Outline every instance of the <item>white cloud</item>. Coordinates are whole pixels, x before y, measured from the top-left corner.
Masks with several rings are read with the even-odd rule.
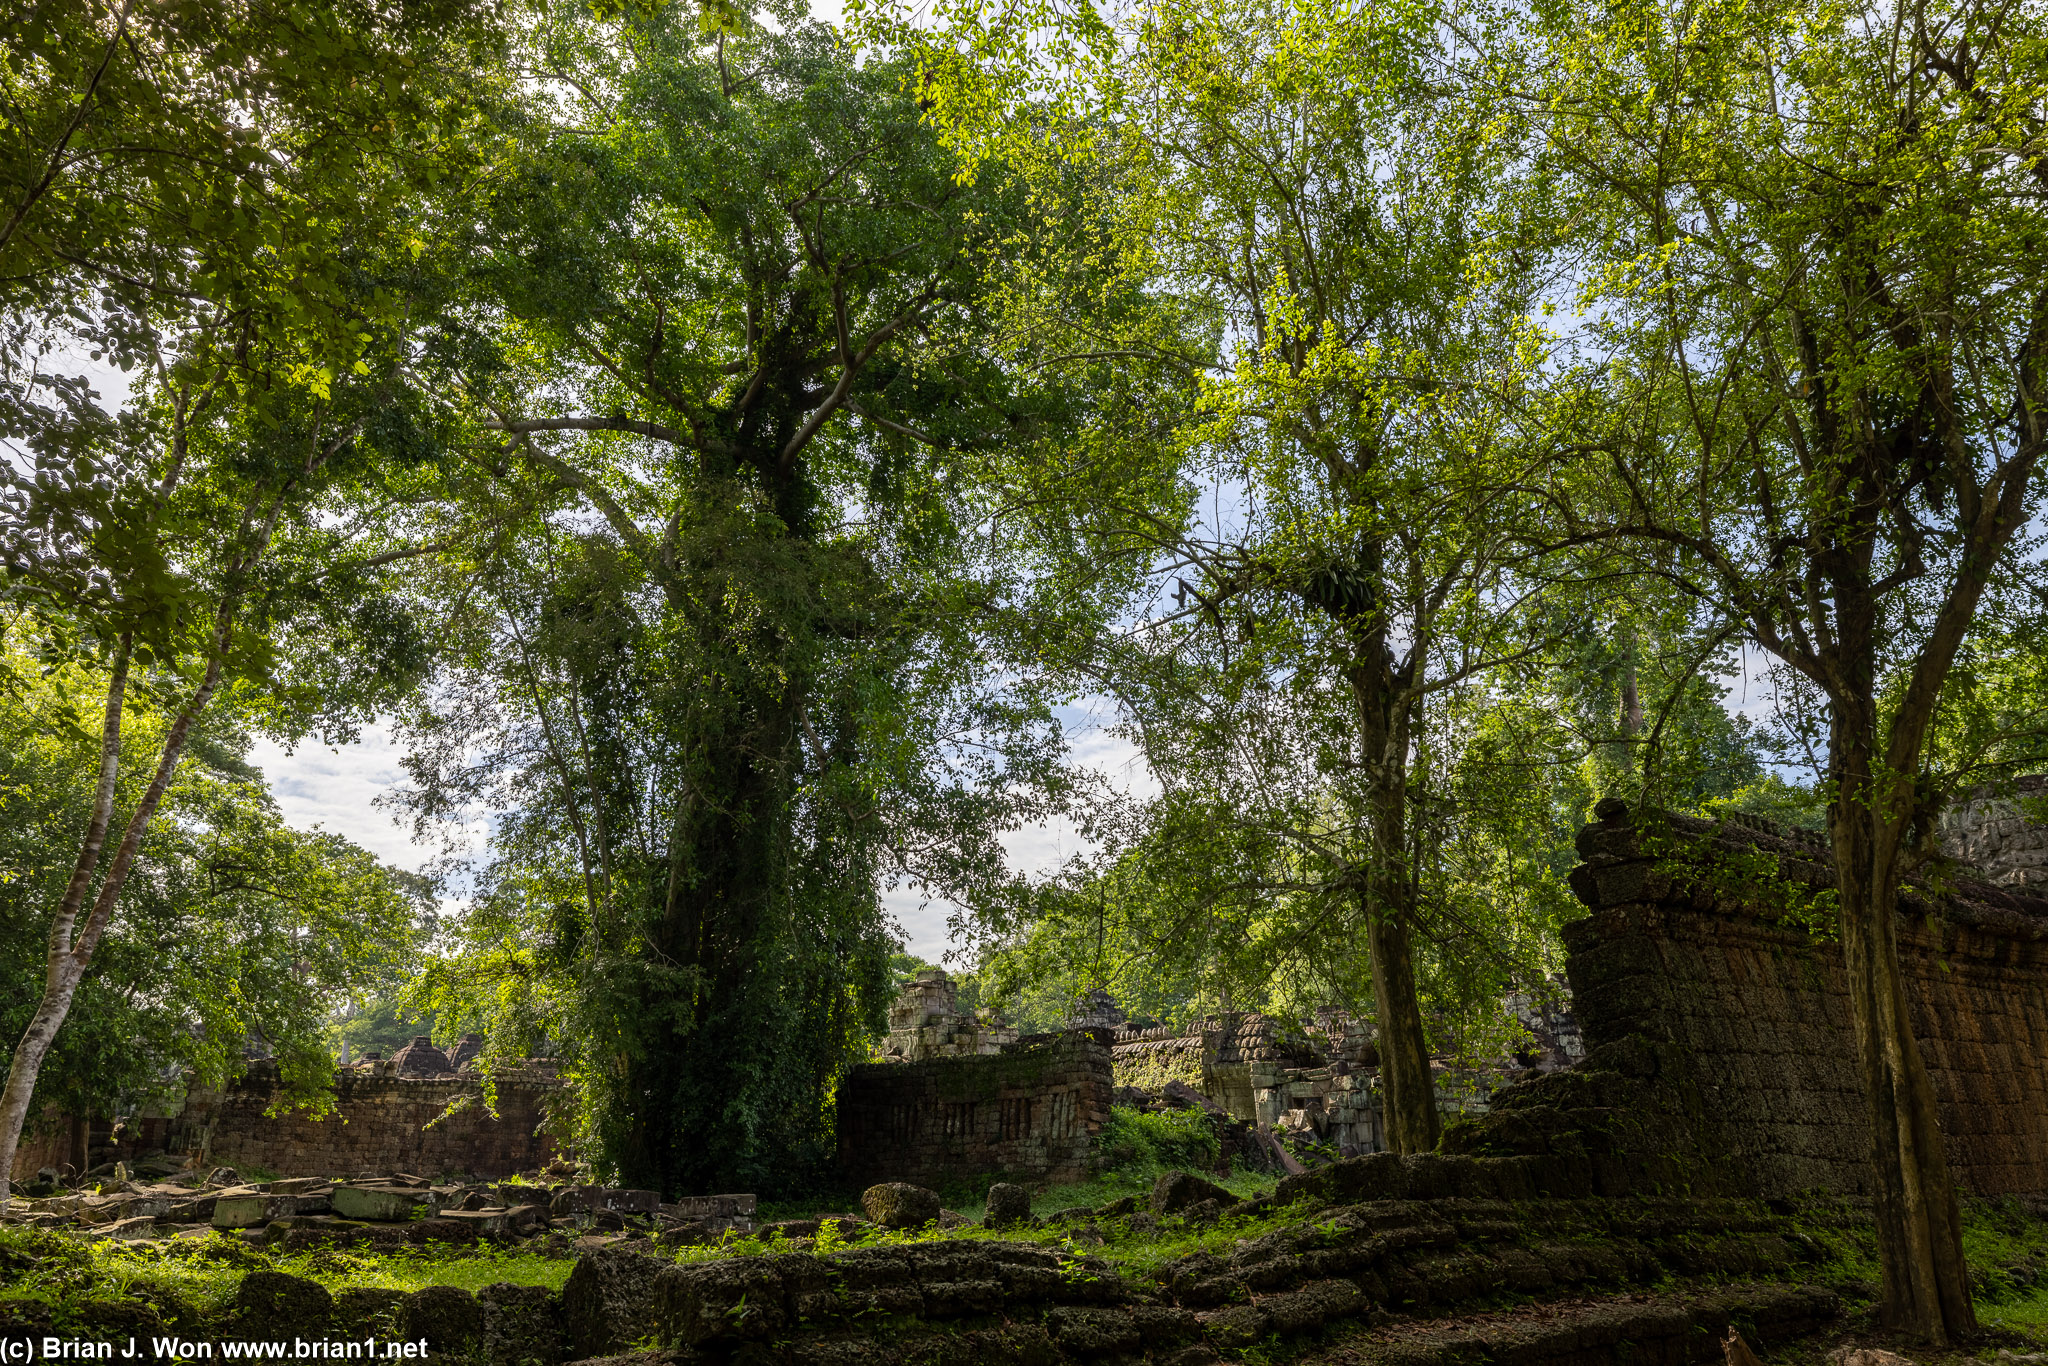
[[[258,738],[248,758],[265,772],[274,798],[288,823],[301,829],[317,825],[342,835],[394,865],[416,871],[438,851],[429,846],[415,844],[390,810],[375,805],[376,800],[405,782],[400,763],[403,753],[386,723],[365,726],[359,743],[332,748],[309,741],[290,753],[274,741]]]
[[[387,723],[364,726],[359,743],[334,747],[308,742],[289,752],[273,740],[257,739],[248,758],[264,772],[283,816],[293,827],[308,828],[317,825],[347,837],[389,863],[415,872],[439,852],[437,846],[414,844],[409,834],[377,800],[406,782],[400,764],[404,751]],[[1103,730],[1099,711],[1072,707],[1061,718],[1069,727],[1074,760],[1099,772],[1121,791],[1143,796],[1157,792],[1157,785],[1132,744]],[[950,902],[927,900],[913,888],[899,888],[884,895],[884,907],[902,928],[908,951],[936,962],[955,946],[946,921],[955,908]],[[1002,840],[1012,869],[1032,875],[1048,874],[1089,847],[1069,821],[1060,820],[1012,831]]]

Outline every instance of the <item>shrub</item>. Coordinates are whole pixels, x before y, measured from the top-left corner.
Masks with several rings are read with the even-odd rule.
[[[1104,1171],[1140,1176],[1151,1171],[1176,1168],[1203,1170],[1215,1168],[1221,1150],[1218,1139],[1204,1112],[1194,1109],[1148,1113],[1125,1107],[1113,1107],[1099,1139]]]

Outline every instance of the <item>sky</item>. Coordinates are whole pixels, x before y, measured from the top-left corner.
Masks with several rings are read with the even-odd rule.
[[[366,725],[358,743],[333,748],[310,741],[289,752],[272,740],[258,740],[248,759],[263,770],[282,814],[289,824],[302,828],[318,827],[343,835],[390,864],[416,872],[440,853],[439,847],[413,844],[408,829],[395,821],[393,812],[377,805],[378,799],[405,781],[400,764],[404,752],[389,724]],[[1156,786],[1130,743],[1106,732],[1107,717],[1097,708],[1077,705],[1064,713],[1075,760],[1099,771],[1121,790],[1146,796]],[[907,951],[937,963],[956,946],[946,925],[950,905],[928,903],[913,890],[901,887],[884,898],[886,907],[899,925]],[[1049,873],[1084,848],[1075,831],[1062,821],[1012,832],[1004,842],[1013,868],[1031,874]]]

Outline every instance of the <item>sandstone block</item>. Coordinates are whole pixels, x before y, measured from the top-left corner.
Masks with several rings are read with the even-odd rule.
[[[571,1186],[557,1193],[550,1202],[550,1211],[556,1217],[565,1217],[577,1213],[607,1210],[623,1215],[654,1213],[661,1205],[658,1191],[625,1190],[594,1186]]]
[[[234,1333],[248,1340],[287,1339],[307,1331],[327,1328],[332,1317],[333,1299],[326,1289],[313,1281],[265,1270],[248,1272],[238,1289],[230,1315]]]
[[[163,1231],[154,1216],[143,1215],[118,1220],[106,1227],[107,1235],[115,1239],[128,1240],[150,1239],[157,1236]]]
[[[767,1339],[785,1327],[783,1280],[773,1264],[781,1258],[737,1258],[672,1267],[659,1275],[657,1315],[662,1333],[671,1340],[687,1346]]]
[[[1013,1183],[999,1182],[991,1185],[988,1194],[984,1224],[991,1228],[1011,1227],[1029,1220],[1031,1199],[1028,1189]]]
[[[561,1315],[567,1349],[581,1358],[626,1350],[655,1331],[656,1280],[669,1263],[619,1246],[596,1247],[578,1259],[561,1293]]]
[[[482,1335],[484,1312],[476,1297],[458,1287],[430,1286],[406,1296],[400,1311],[401,1333],[407,1339],[425,1339],[430,1351],[456,1353],[467,1351],[478,1343]]]
[[[1195,1204],[1206,1201],[1218,1201],[1218,1208],[1236,1202],[1235,1195],[1212,1182],[1188,1172],[1178,1171],[1164,1174],[1155,1182],[1150,1199],[1151,1212],[1161,1215],[1180,1212]]]
[[[270,1197],[258,1193],[216,1197],[210,1221],[213,1227],[223,1229],[249,1228],[269,1222]]]
[[[905,1182],[888,1182],[869,1187],[861,1196],[863,1210],[869,1220],[885,1228],[894,1229],[920,1228],[937,1220],[941,1210],[940,1197],[934,1192]]]
[[[340,1217],[375,1222],[396,1222],[408,1220],[426,1210],[428,1198],[425,1192],[405,1187],[350,1185],[334,1187],[328,1199],[333,1212]]]
[[[509,1211],[500,1209],[461,1210],[443,1210],[434,1222],[454,1221],[472,1228],[476,1236],[507,1236],[513,1230]]]
[[[565,1359],[558,1297],[544,1286],[519,1286],[499,1281],[478,1291],[477,1299],[482,1308],[482,1349],[485,1360],[495,1366],[550,1366]]]

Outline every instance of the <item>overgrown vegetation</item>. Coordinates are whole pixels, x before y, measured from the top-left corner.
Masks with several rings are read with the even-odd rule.
[[[198,1327],[217,1319],[232,1302],[243,1277],[251,1270],[271,1270],[316,1281],[331,1291],[356,1287],[411,1291],[434,1285],[453,1285],[473,1292],[496,1281],[561,1288],[573,1264],[569,1259],[519,1250],[433,1248],[375,1253],[324,1250],[279,1255],[251,1246],[232,1234],[154,1242],[82,1241],[55,1233],[0,1225],[0,1307],[10,1300],[33,1300],[50,1307],[57,1328],[75,1326],[81,1306],[93,1301],[126,1300],[150,1304],[170,1327]]]
[[[485,1038],[484,1072],[543,1051],[562,1065],[564,1136],[596,1174],[670,1194],[739,1187],[787,1197],[828,1183],[833,1087],[880,1028],[897,942],[892,890],[951,905],[975,1003],[1058,1025],[1081,989],[1107,985],[1147,1019],[1340,1006],[1375,1023],[1388,1146],[1419,1152],[1437,1141],[1432,1054],[1498,1059],[1518,1042],[1499,1001],[1558,970],[1574,832],[1602,796],[1687,812],[1763,812],[1831,833],[1834,884],[1783,909],[1837,924],[1872,1108],[1888,1316],[1937,1340],[1970,1332],[1961,1225],[1891,932],[1898,888],[1934,860],[1946,803],[2048,767],[2048,284],[2047,0],[1767,0],[1734,9],[1638,0],[920,4],[854,0],[835,29],[797,0],[260,5],[35,5],[0,55],[0,1023],[15,1034],[0,1110],[0,1171],[42,1107],[129,1105],[186,1065],[215,1080],[267,1043],[296,1102],[321,1103],[324,1017],[377,1000],[334,1037],[389,1040],[399,1007]],[[424,840],[481,837],[444,922],[345,840],[285,828],[243,760],[248,736],[347,741],[373,716],[395,717],[408,754],[399,805]],[[1175,1122],[1117,1119],[1108,1182],[1204,1156]],[[1102,712],[1140,782],[1117,784],[1070,748],[1072,708]],[[1075,832],[1064,866],[1018,869],[1005,842],[1030,829]]]

